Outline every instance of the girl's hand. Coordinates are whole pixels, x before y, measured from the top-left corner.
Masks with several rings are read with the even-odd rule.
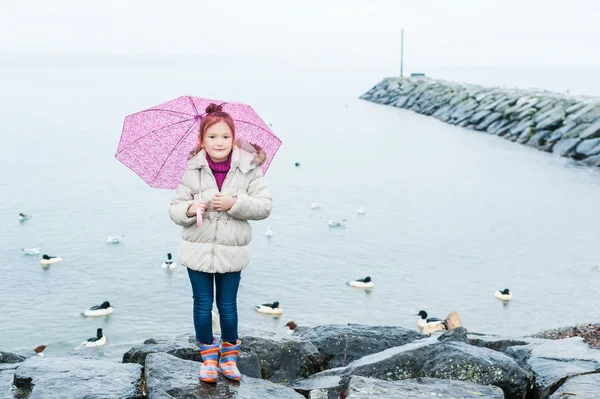
[[[190,205],[186,213],[190,217],[196,216],[198,213],[202,216],[206,210],[207,208],[207,204],[203,201],[196,201]]]
[[[213,199],[212,202],[212,207],[218,211],[226,211],[230,209],[235,203],[235,199],[232,197],[221,193],[217,193]]]

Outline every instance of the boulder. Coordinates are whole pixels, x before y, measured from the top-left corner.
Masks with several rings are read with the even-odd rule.
[[[122,358],[122,363],[137,363],[141,365],[145,364],[146,356],[151,353],[165,352],[185,360],[201,361],[199,349],[193,335],[185,334],[187,335],[179,335],[170,339],[149,339],[143,342],[143,344],[132,347],[129,351],[124,354]]]
[[[400,327],[382,326],[373,326],[353,324],[345,325],[328,325],[318,326],[302,336],[316,347],[323,359],[323,365],[325,369],[329,369],[347,365],[355,360],[371,354],[377,353],[389,348],[401,346],[426,337],[425,335],[418,332]]]
[[[564,139],[556,143],[553,147],[553,152],[561,156],[568,156],[577,146],[580,143],[581,139],[577,138],[572,138],[570,139]]]
[[[568,380],[556,391],[548,398],[553,399],[597,399],[600,394],[600,374],[591,374],[587,375],[583,375],[572,378]]]
[[[579,143],[575,149],[575,153],[582,156],[582,157],[586,157],[600,154],[600,138],[590,139],[584,140]]]
[[[433,398],[454,399],[484,398],[495,399],[504,399],[503,391],[499,388],[494,386],[486,386],[470,382],[438,379],[434,378],[419,378],[396,381],[385,381],[377,379],[356,376],[352,376],[344,390],[345,398],[352,399],[392,398],[405,399],[429,399]]]
[[[539,341],[543,342],[543,340],[537,340],[533,338],[507,337],[495,336],[496,335],[479,334],[469,333],[467,336],[470,344],[479,347],[485,348],[504,353],[509,347],[530,345],[533,342]]]
[[[323,361],[316,347],[310,342],[304,339],[295,337],[287,338],[273,337],[267,338],[246,335],[241,337],[242,343],[240,354],[250,357],[255,355],[258,359],[260,363],[260,374],[261,378],[280,383],[289,383],[298,379],[307,377],[323,370]]]
[[[210,399],[226,399],[230,398],[243,399],[252,399],[256,398],[267,399],[302,399],[303,397],[292,389],[263,380],[253,378],[243,375],[241,383],[232,382],[220,376],[216,385],[203,383],[199,379],[199,375],[201,364],[197,362],[181,359],[166,353],[152,353],[147,356],[145,370],[148,399],[161,399],[182,398],[191,399],[195,398]]]
[[[576,376],[581,375],[600,372],[600,350],[592,349],[579,337],[573,337],[560,340],[550,340],[540,344],[534,344],[529,347],[523,347],[521,355],[525,354],[525,360],[528,366],[533,372],[535,376],[535,381],[531,398],[538,399],[546,398],[566,381]]]
[[[583,161],[586,165],[600,167],[600,155],[595,155],[584,159]]]
[[[428,377],[469,381],[486,385],[495,385],[501,388],[507,397],[514,398],[524,398],[532,381],[532,374],[521,367],[511,358],[501,353],[484,348],[478,348],[462,342],[440,342],[433,338],[418,341],[401,347],[393,348],[373,355],[367,356],[350,364],[344,372],[345,376],[358,375],[388,380],[400,380],[419,377]]]
[[[600,118],[593,123],[585,130],[579,135],[579,137],[585,140],[586,139],[593,139],[599,137],[600,137]]]
[[[542,130],[544,131],[539,131],[533,134],[526,143],[526,145],[538,148],[542,147],[545,143],[547,138],[553,133],[549,130]]]
[[[0,351],[0,364],[7,363],[11,364],[14,363],[19,363],[23,362],[26,358],[23,356],[16,354],[8,352]]]
[[[33,356],[22,363],[14,372],[14,385],[22,390],[31,391],[28,399],[45,398],[61,398],[70,399],[103,398],[140,399],[142,395],[142,367],[138,364],[126,364],[100,359],[92,359],[79,356],[45,357]]]

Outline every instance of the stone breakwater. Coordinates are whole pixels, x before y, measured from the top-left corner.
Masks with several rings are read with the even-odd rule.
[[[419,77],[411,78],[400,78],[394,77],[384,79],[359,98],[364,100],[411,110],[424,115],[430,115],[442,121],[458,126],[473,129],[495,135],[548,152],[579,160],[588,165],[600,167],[600,98],[576,97],[544,91],[530,91],[464,84]]]
[[[472,333],[461,327],[428,336],[416,331],[394,326],[322,325],[291,336],[248,330],[241,335],[242,343],[238,364],[243,376],[242,383],[233,383],[221,378],[215,386],[199,382],[201,359],[193,334],[161,339],[151,338],[127,351],[120,362],[101,358],[89,352],[76,351],[65,355],[27,356],[0,351],[0,399],[30,398],[50,398],[191,399],[195,398],[214,399],[331,399],[418,398],[471,399],[489,398],[528,399],[558,399],[572,397],[579,399],[597,399],[600,391],[600,351],[589,347],[581,337],[553,340],[529,337],[505,337]]]

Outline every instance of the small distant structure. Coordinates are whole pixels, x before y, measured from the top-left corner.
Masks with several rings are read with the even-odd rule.
[[[411,73],[411,77],[424,77],[425,75],[425,73]]]

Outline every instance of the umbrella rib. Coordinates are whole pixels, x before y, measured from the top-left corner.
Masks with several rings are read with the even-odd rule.
[[[195,121],[182,136],[178,141],[173,147],[158,170],[158,172],[152,182],[152,184],[154,184],[159,175],[167,161],[170,157],[179,144],[188,136],[192,128],[195,125]]]
[[[164,109],[152,108],[154,109],[148,109],[140,111],[135,114],[146,112],[160,111],[164,112],[177,114],[184,115],[188,117],[192,117],[195,115],[190,115],[190,114],[178,111],[176,111]]]
[[[191,97],[189,96],[186,97],[190,100],[190,102],[192,105],[196,113],[196,115],[199,115],[197,108],[194,103]]]
[[[142,139],[153,133],[155,133],[163,129],[171,127],[191,120],[192,119],[186,119],[188,120],[184,120],[171,124],[172,125],[163,126],[159,128],[149,132],[140,137],[134,141],[117,153],[117,154],[121,153],[126,150],[134,144],[141,140]]]

